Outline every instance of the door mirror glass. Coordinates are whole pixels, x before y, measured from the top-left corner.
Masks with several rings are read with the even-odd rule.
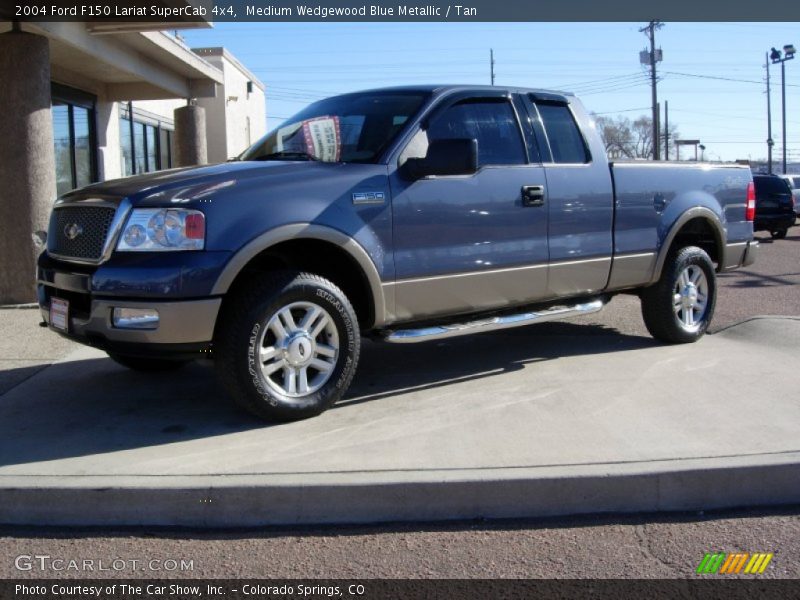
[[[403,164],[403,171],[411,179],[418,179],[429,176],[466,175],[474,174],[478,167],[478,143],[476,139],[437,139],[430,141],[425,158],[410,158]]]

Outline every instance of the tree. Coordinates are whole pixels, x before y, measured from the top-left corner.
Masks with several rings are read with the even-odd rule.
[[[614,159],[624,158],[631,159],[652,159],[653,155],[652,124],[652,118],[643,115],[632,121],[626,117],[620,116],[613,117],[595,116],[597,129],[605,145],[609,158]],[[669,128],[669,141],[670,155],[674,157],[674,141],[678,135],[677,126],[671,124]]]

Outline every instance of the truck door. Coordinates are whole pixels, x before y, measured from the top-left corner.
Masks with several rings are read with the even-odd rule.
[[[611,175],[603,145],[592,121],[579,104],[564,101],[563,97],[556,97],[545,94],[528,94],[526,104],[541,152],[547,181],[547,206],[549,225],[549,243],[550,263],[548,290],[553,297],[577,296],[603,290],[607,284],[611,266],[613,246],[613,192]]]
[[[499,91],[444,99],[428,116],[399,155],[398,166],[409,158],[424,157],[430,140],[459,138],[476,139],[478,144],[478,172],[465,176],[430,176],[410,182],[399,168],[389,175],[392,194],[395,270],[395,314],[402,320],[418,319],[438,314],[479,311],[528,302],[546,296],[548,263],[546,191],[544,171],[537,155],[532,157],[521,131],[517,108],[509,94]]]

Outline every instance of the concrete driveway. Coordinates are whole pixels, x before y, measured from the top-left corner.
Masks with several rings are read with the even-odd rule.
[[[533,516],[612,511],[672,510],[796,502],[800,495],[800,402],[785,366],[795,360],[800,318],[752,319],[688,346],[663,346],[646,337],[621,334],[598,325],[554,324],[408,347],[366,343],[357,379],[347,399],[319,418],[293,424],[265,425],[227,404],[207,365],[195,364],[177,374],[144,375],[125,370],[92,349],[79,348],[49,368],[31,373],[29,364],[6,369],[6,379],[21,382],[0,397],[0,523],[83,524],[238,525]]]

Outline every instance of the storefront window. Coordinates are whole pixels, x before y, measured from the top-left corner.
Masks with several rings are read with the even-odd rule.
[[[145,126],[140,123],[134,123],[134,145],[135,167],[135,173],[144,173],[148,171],[145,158]]]
[[[165,129],[160,129],[160,167],[163,169],[172,168],[171,151],[172,136],[170,131]]]
[[[159,170],[158,159],[158,131],[156,127],[150,126],[145,126],[146,140],[146,149],[147,171]]]
[[[124,118],[120,118],[120,125],[121,159],[122,162],[121,167],[122,176],[128,176],[133,175],[132,139],[131,124],[130,119]]]
[[[170,168],[172,164],[172,147],[171,130],[167,129],[168,125],[161,122],[156,115],[149,115],[133,107],[133,122],[130,117],[131,109],[130,104],[122,110],[122,115],[120,119],[120,136],[123,176],[128,176]]]
[[[92,168],[90,134],[90,120],[91,112],[87,109],[80,107],[74,106],[72,110],[73,114],[75,170],[76,178],[76,187],[83,187],[92,183]]]
[[[73,189],[83,187],[97,180],[96,175],[96,153],[97,149],[94,132],[94,97],[81,91],[52,83],[52,110],[57,193],[61,195]]]
[[[56,176],[57,192],[59,196],[73,189],[71,147],[70,139],[69,112],[69,106],[65,104],[56,104],[54,103],[52,107]]]

